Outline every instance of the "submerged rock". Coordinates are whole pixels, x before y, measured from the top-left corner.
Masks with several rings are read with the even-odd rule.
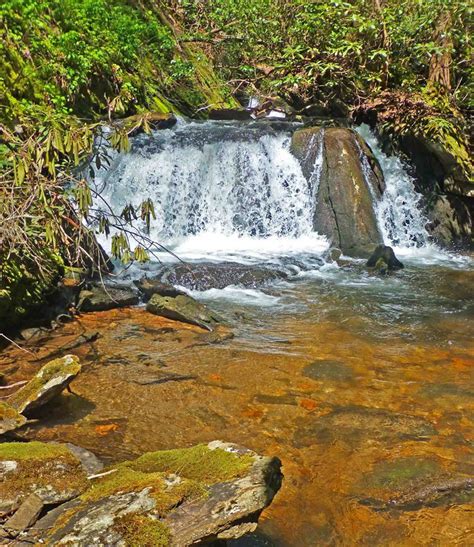
[[[231,285],[238,285],[247,288],[257,288],[271,281],[279,279],[286,279],[287,275],[285,272],[264,267],[248,265],[231,262],[215,263],[179,264],[168,267],[160,277],[165,282],[186,287],[193,290],[205,291],[214,288],[219,290]]]
[[[260,512],[269,505],[280,487],[282,478],[280,461],[276,458],[262,457],[253,452],[235,445],[217,441],[185,449],[147,453],[135,460],[112,466],[109,471],[91,481],[91,486],[66,513],[62,513],[56,524],[46,532],[45,542],[56,545],[75,544],[81,545],[104,544],[188,545],[212,540],[236,538],[256,528]]]
[[[73,355],[68,355],[54,360],[44,365],[32,379],[15,393],[8,398],[7,403],[21,414],[27,414],[45,404],[63,391],[79,373],[81,369],[78,358]]]
[[[179,295],[175,298],[169,297],[165,297],[155,294],[150,300],[147,305],[147,311],[156,315],[183,322],[199,326],[208,330],[212,331],[217,324],[221,322],[219,316],[210,310],[205,305],[198,302],[189,296],[185,295]]]
[[[145,301],[147,301],[155,294],[165,297],[175,297],[181,295],[187,295],[184,291],[176,288],[172,285],[168,283],[162,283],[159,279],[153,278],[148,278],[144,277],[137,281],[133,281],[135,285],[143,295]]]
[[[367,267],[375,269],[381,273],[385,273],[389,271],[395,271],[404,268],[404,265],[397,259],[393,250],[390,246],[378,245],[368,260],[366,264]]]
[[[79,295],[78,309],[83,312],[104,311],[116,308],[131,306],[138,304],[139,299],[136,293],[131,290],[99,285],[101,286],[94,286],[87,290],[82,290]]]
[[[294,438],[295,446],[304,447],[323,442],[331,442],[338,438],[351,442],[365,442],[369,439],[386,442],[397,441],[405,439],[425,440],[436,434],[436,430],[431,423],[420,417],[392,412],[388,410],[358,406],[339,407],[325,415],[315,418],[310,416],[303,419],[295,433]]]
[[[374,200],[380,198],[385,186],[382,172],[377,161],[366,144],[356,132],[345,128],[331,128],[323,129],[315,127],[296,131],[292,139],[292,152],[299,160],[306,178],[314,184],[315,178],[319,180],[316,198],[316,205],[313,224],[316,231],[328,237],[333,245],[341,249],[344,254],[351,256],[368,256],[372,247],[383,242],[374,210]]]
[[[429,507],[467,503],[471,503],[474,499],[474,477],[460,473],[453,469],[444,468],[445,463],[441,458],[431,457],[406,457],[390,461],[383,461],[376,464],[371,472],[362,477],[357,486],[358,495],[363,494],[359,503],[381,510],[397,509],[402,510],[416,510],[422,507]]]

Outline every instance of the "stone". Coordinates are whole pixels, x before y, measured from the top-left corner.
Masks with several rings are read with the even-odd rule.
[[[0,436],[10,431],[13,431],[23,426],[27,421],[25,417],[14,408],[10,405],[4,402],[0,402]]]
[[[139,280],[134,282],[135,285],[143,295],[144,300],[147,301],[155,294],[165,297],[175,297],[181,295],[186,295],[186,293],[170,284],[161,282],[158,278],[148,278],[144,277]]]
[[[177,264],[170,266],[162,273],[161,278],[165,282],[186,287],[187,289],[204,291],[214,288],[219,290],[231,285],[236,285],[248,288],[257,288],[271,281],[288,278],[285,272],[268,268],[263,266],[255,266],[242,264],[231,262],[215,263]]]
[[[164,297],[154,294],[147,305],[147,311],[156,315],[177,321],[188,323],[199,326],[211,332],[222,319],[203,304],[186,295],[180,295],[174,298],[170,297]]]
[[[42,499],[34,493],[27,496],[16,511],[13,516],[8,519],[3,526],[7,531],[13,535],[17,535],[31,526],[36,522],[44,506]]]
[[[433,195],[429,201],[426,213],[429,221],[426,227],[431,236],[435,239],[437,243],[445,247],[449,247],[455,245],[463,245],[468,246],[472,244],[474,228],[474,198],[470,198],[451,194]]]
[[[300,420],[300,424],[294,435],[294,442],[296,447],[306,447],[317,443],[330,442],[340,439],[354,444],[371,441],[396,442],[407,439],[418,440],[426,440],[436,434],[436,429],[430,422],[420,417],[398,413],[383,409],[358,406],[348,406],[346,407],[337,407],[327,414],[317,417],[309,416]]]
[[[374,268],[384,274],[387,271],[395,271],[404,268],[404,265],[397,259],[393,250],[390,246],[381,245],[377,246],[368,260],[366,264],[367,268]]]
[[[94,286],[87,290],[82,290],[79,294],[78,309],[83,312],[104,311],[117,308],[132,306],[138,304],[139,300],[138,295],[131,290],[100,285]]]
[[[79,373],[81,369],[78,358],[74,355],[68,355],[51,361],[42,367],[34,377],[25,385],[7,399],[8,404],[21,414],[26,414],[42,406],[61,393]]]
[[[208,444],[185,449],[148,453],[134,460],[115,465],[105,474],[92,480],[90,488],[81,495],[79,504],[70,505],[67,513],[61,512],[56,523],[50,523],[50,529],[44,529],[43,541],[49,544],[60,545],[77,544],[81,545],[104,544],[186,545],[223,539],[233,539],[255,529],[261,511],[270,504],[282,482],[281,463],[277,458],[263,457],[249,450],[232,444],[215,441]]]
[[[467,475],[456,470],[451,462],[433,456],[427,457],[413,456],[378,462],[371,471],[362,477],[357,486],[355,494],[360,497],[360,503],[379,510],[415,510],[422,507],[449,506],[454,504],[471,503],[474,499],[474,477]]]
[[[382,235],[378,226],[374,208],[374,201],[380,198],[385,187],[383,175],[380,166],[367,145],[357,133],[348,128],[325,128],[313,127],[296,131],[293,135],[291,147],[293,154],[299,159],[304,174],[310,184],[318,184],[313,224],[315,231],[328,237],[332,245],[339,248],[346,256],[367,257],[374,246],[383,242]]]
[[[67,446],[57,443],[43,443],[35,441],[31,442],[18,442],[0,443],[0,481],[2,485],[0,492],[0,505],[9,504],[20,507],[23,502],[32,494],[38,497],[44,505],[58,504],[73,498],[77,496],[88,487],[87,472],[82,465],[80,460],[73,454]]]

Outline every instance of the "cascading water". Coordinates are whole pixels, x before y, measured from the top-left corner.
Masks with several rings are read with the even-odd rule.
[[[378,222],[385,242],[400,250],[427,246],[429,237],[425,227],[427,220],[423,215],[420,203],[422,196],[415,191],[414,182],[408,173],[402,161],[396,156],[387,156],[381,149],[375,136],[371,131],[368,125],[363,124],[356,129],[370,147],[380,164],[384,174],[386,186],[382,199],[376,203],[376,210]],[[362,161],[363,168],[370,168],[364,162]]]
[[[134,140],[132,152],[126,155],[114,154],[110,169],[100,172],[96,180],[97,186],[103,188],[102,195],[115,211],[120,211],[128,202],[136,206],[147,197],[153,198],[157,219],[153,224],[151,238],[173,247],[182,257],[191,258],[202,250],[203,256],[238,254],[243,258],[303,252],[320,253],[327,248],[327,241],[313,232],[312,225],[315,189],[318,183],[318,169],[317,164],[309,184],[303,175],[298,161],[290,152],[290,132],[276,131],[268,124],[254,124],[243,127],[235,124],[197,123],[186,124],[181,121],[176,128],[157,132],[153,137],[141,136]]]
[[[153,239],[170,247],[183,259],[192,259],[252,261],[275,260],[288,255],[320,256],[328,247],[328,240],[312,231],[315,201],[323,160],[323,131],[312,137],[320,140],[312,145],[317,151],[313,170],[308,180],[304,177],[299,162],[290,152],[291,126],[284,130],[267,123],[242,124],[229,122],[187,123],[180,120],[174,128],[155,132],[152,136],[142,135],[134,139],[132,150],[129,154],[112,154],[111,166],[98,172],[95,182],[105,199],[117,213],[127,204],[139,205],[147,196],[153,199],[157,216],[150,235]],[[381,200],[374,199],[379,225],[386,243],[406,255],[421,246],[429,250],[426,222],[420,207],[420,195],[416,193],[413,182],[399,158],[385,156],[368,126],[363,125],[356,130],[367,142],[380,162],[386,181],[386,189]],[[362,168],[367,161],[361,153]]]

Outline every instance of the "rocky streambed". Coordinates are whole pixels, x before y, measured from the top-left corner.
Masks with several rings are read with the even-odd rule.
[[[71,384],[71,393],[65,391],[26,416],[27,422],[14,432],[16,442],[70,443],[92,452],[106,468],[87,472],[85,490],[77,489],[67,523],[48,529],[71,539],[85,529],[83,508],[90,516],[103,502],[89,493],[97,479],[115,501],[119,497],[120,528],[103,529],[99,534],[129,534],[140,523],[153,534],[165,523],[169,534],[173,529],[169,523],[175,509],[188,522],[202,522],[215,493],[219,500],[228,486],[249,479],[247,472],[229,480],[199,480],[183,471],[182,464],[152,468],[159,483],[180,492],[177,480],[199,482],[197,498],[185,488],[184,500],[168,512],[151,505],[153,494],[127,490],[113,475],[119,472],[150,473],[137,465],[143,457],[165,461],[175,448],[206,452],[216,439],[253,450],[250,456],[268,466],[260,485],[259,510],[249,510],[251,524],[272,497],[279,479],[276,460],[255,456],[261,454],[280,457],[285,478],[271,505],[262,514],[257,531],[244,540],[251,545],[305,545],[347,543],[379,545],[436,542],[464,545],[470,542],[469,516],[473,506],[472,417],[472,298],[470,270],[420,266],[408,260],[404,268],[390,277],[339,267],[322,276],[271,281],[261,293],[252,293],[257,302],[239,301],[204,293],[200,300],[226,323],[212,329],[152,314],[144,305],[83,313],[53,331],[37,331],[21,342],[22,350],[12,345],[0,355],[1,369],[9,386],[33,378],[44,364],[67,352],[77,357],[82,369]],[[236,535],[249,530],[246,518],[224,524]],[[124,499],[127,506],[140,507],[140,518],[120,510]],[[185,507],[195,507],[199,517],[195,520]],[[110,470],[114,473],[95,479],[87,478]],[[47,517],[41,508],[37,523]],[[10,454],[1,461],[18,461]],[[239,448],[235,456],[250,454]],[[4,523],[15,514],[3,515]],[[3,473],[15,465],[7,463]]]

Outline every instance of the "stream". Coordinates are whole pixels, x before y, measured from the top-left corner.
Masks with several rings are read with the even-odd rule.
[[[384,171],[387,187],[383,198],[374,205],[385,243],[391,245],[406,268],[388,277],[369,273],[363,260],[344,258],[338,263],[328,258],[329,241],[312,231],[318,160],[309,185],[289,148],[290,132],[277,124],[191,123],[179,122],[175,128],[135,138],[130,155],[113,154],[111,168],[100,172],[95,182],[105,198],[117,212],[131,201],[136,204],[149,195],[154,201],[157,215],[151,234],[187,263],[263,265],[286,274],[261,286],[193,289],[187,292],[216,311],[228,322],[235,337],[217,341],[196,327],[172,322],[147,313],[143,307],[85,314],[51,334],[37,351],[58,349],[81,332],[100,331],[97,341],[77,349],[84,369],[73,385],[74,395],[66,394],[42,411],[41,420],[28,426],[28,438],[74,442],[109,462],[135,457],[146,451],[186,446],[218,439],[239,443],[263,454],[279,456],[283,463],[284,483],[271,506],[263,513],[256,533],[229,543],[236,546],[394,545],[473,545],[473,482],[458,488],[449,486],[473,476],[473,362],[474,262],[472,256],[444,251],[429,241],[418,195],[401,160],[384,156],[367,127],[357,129],[374,151]],[[157,260],[122,271],[117,281],[125,284],[173,265],[175,258],[156,248]],[[15,373],[15,379],[29,376],[36,366],[27,356]]]

